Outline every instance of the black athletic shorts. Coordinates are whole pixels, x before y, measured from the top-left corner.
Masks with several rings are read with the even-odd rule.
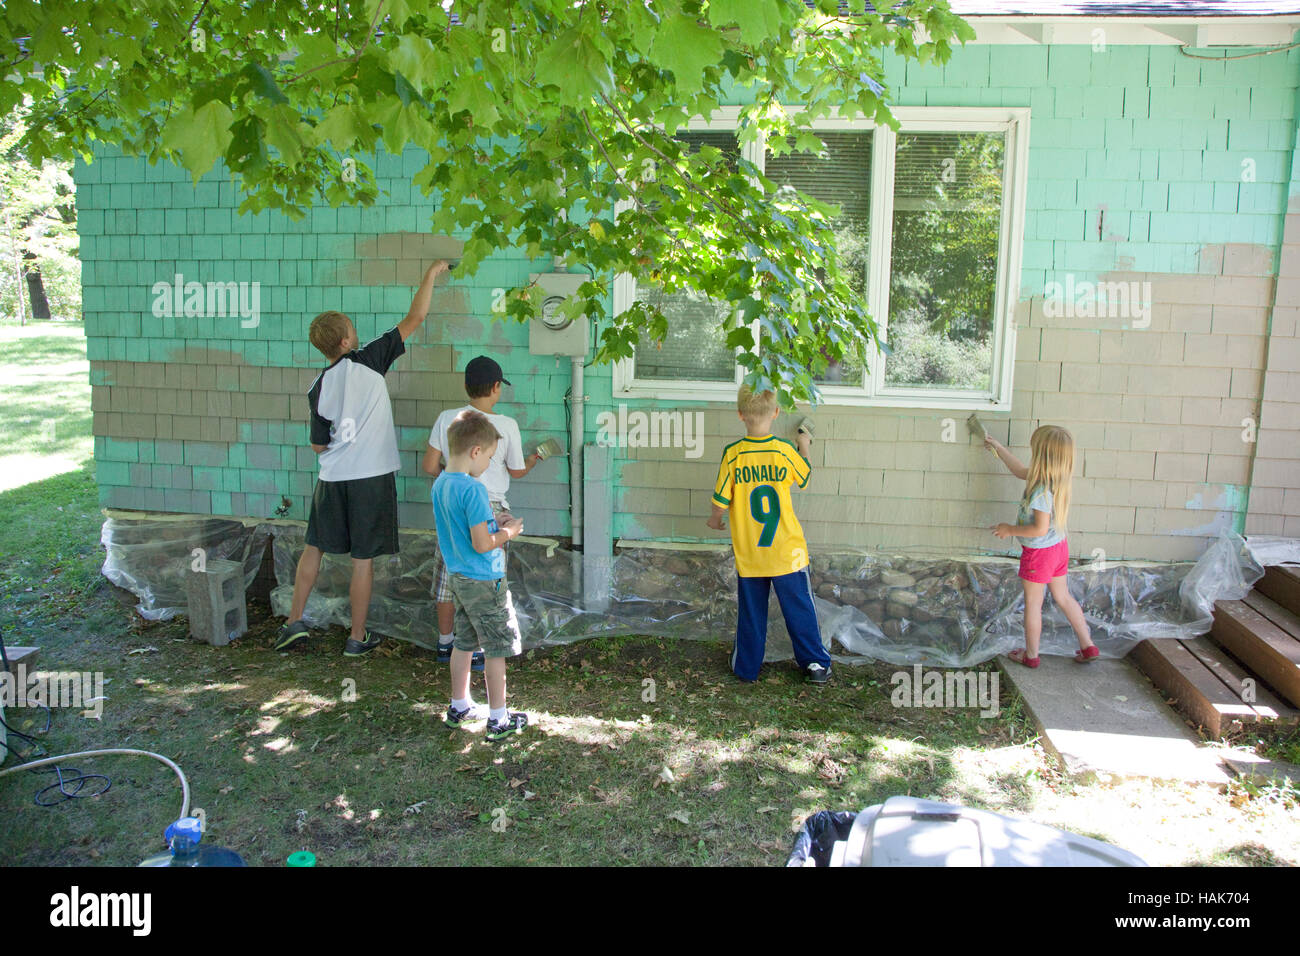
[[[349,553],[355,559],[366,559],[398,552],[397,502],[395,472],[372,477],[334,482],[318,480],[315,487],[306,532],[306,543],[327,553],[340,554]]]

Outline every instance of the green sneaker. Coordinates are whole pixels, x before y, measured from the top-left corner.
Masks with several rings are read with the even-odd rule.
[[[521,712],[508,712],[506,720],[499,722],[488,719],[485,737],[490,741],[495,741],[503,739],[513,734],[521,733],[528,723],[528,718],[526,714]]]
[[[365,641],[358,641],[350,636],[345,645],[344,656],[352,658],[364,656],[377,647],[382,643],[382,637],[372,637],[367,630],[365,634]]]
[[[445,718],[445,723],[448,727],[456,728],[466,723],[479,722],[489,719],[490,711],[487,705],[482,703],[475,703],[469,708],[462,710],[458,710],[453,706],[449,704]]]
[[[273,650],[280,651],[285,650],[310,636],[310,631],[302,620],[287,622],[281,627]]]

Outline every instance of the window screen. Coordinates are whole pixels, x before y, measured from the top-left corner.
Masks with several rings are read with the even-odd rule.
[[[768,152],[765,163],[765,175],[779,186],[792,187],[821,201],[839,206],[840,212],[832,225],[835,235],[835,245],[849,274],[854,292],[865,296],[868,265],[873,134],[866,132],[834,132],[818,131],[826,150],[820,155],[804,152],[787,153],[778,157]],[[830,364],[816,379],[821,384],[864,385],[865,359],[859,355],[843,362]]]

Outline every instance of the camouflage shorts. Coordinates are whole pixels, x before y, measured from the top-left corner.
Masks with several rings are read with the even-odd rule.
[[[455,632],[454,649],[473,652],[481,646],[485,657],[508,657],[520,654],[522,650],[521,636],[513,604],[505,577],[487,581],[473,579],[453,572],[448,575],[448,583],[455,605]]]

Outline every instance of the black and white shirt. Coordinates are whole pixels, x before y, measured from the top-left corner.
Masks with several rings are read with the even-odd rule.
[[[399,471],[400,465],[390,399],[384,377],[390,365],[406,351],[400,332],[394,328],[366,345],[342,356],[318,376],[308,393],[310,409],[310,440],[314,445],[329,445],[319,456],[321,481],[342,481],[372,477]]]

